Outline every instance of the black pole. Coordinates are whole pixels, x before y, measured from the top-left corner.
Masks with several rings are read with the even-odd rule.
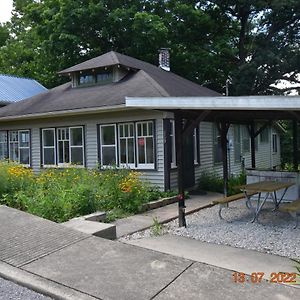
[[[298,171],[298,166],[299,162],[298,157],[299,153],[298,152],[298,124],[297,120],[293,120],[293,167],[294,171]]]
[[[185,210],[185,202],[184,187],[184,183],[183,176],[184,178],[183,168],[184,164],[183,157],[183,119],[180,113],[175,113],[175,132],[176,154],[177,165],[178,183],[178,211],[179,223],[179,227],[186,227]]]
[[[251,147],[251,166],[254,170],[256,168],[256,164],[255,151],[255,129],[254,122],[252,122],[250,126],[250,131]]]
[[[227,134],[229,127],[229,126],[227,123],[223,122],[222,121],[220,125],[221,140],[222,154],[223,166],[223,170],[224,188],[224,196],[226,197],[228,194],[228,165],[227,146]]]

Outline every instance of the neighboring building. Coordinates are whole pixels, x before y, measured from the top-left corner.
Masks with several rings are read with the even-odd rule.
[[[28,98],[43,92],[48,90],[35,80],[31,79],[8,75],[0,74],[0,107]]]
[[[62,71],[59,74],[71,76],[71,82],[62,85],[18,103],[0,109],[0,158],[6,157],[32,167],[37,172],[40,168],[65,167],[71,163],[83,167],[93,168],[114,165],[118,167],[127,167],[141,171],[144,178],[162,189],[175,188],[177,183],[173,114],[165,111],[129,109],[125,104],[125,97],[165,97],[165,102],[170,97],[201,96],[220,96],[216,92],[189,81],[168,71],[168,60],[164,52],[160,54],[160,67],[114,52],[110,52]],[[186,146],[186,155],[190,157],[191,165],[186,170],[186,186],[193,186],[203,170],[222,172],[222,166],[220,154],[220,140],[215,125],[204,121],[194,132]],[[233,125],[230,129],[228,136],[230,152],[230,172],[238,174],[244,166],[250,166],[250,139],[245,126]],[[272,168],[280,164],[279,137],[275,128],[268,128],[258,137],[257,150],[257,167]],[[170,153],[171,169],[166,168],[166,153]],[[165,143],[166,134],[170,136],[171,143]],[[169,144],[172,151],[165,151]]]

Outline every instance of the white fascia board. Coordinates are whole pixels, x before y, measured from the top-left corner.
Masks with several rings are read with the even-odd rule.
[[[90,108],[76,109],[68,110],[56,111],[41,113],[37,113],[22,115],[14,115],[10,116],[0,117],[0,122],[16,120],[43,118],[51,118],[56,117],[71,116],[87,114],[92,114],[108,112],[124,111],[128,111],[128,108],[123,104],[121,105],[110,106],[102,107]]]
[[[227,97],[222,97],[126,97],[126,107],[150,109],[175,109],[208,110],[261,110],[300,111],[300,96],[243,96]]]

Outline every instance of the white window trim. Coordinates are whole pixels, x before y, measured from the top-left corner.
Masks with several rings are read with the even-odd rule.
[[[18,159],[16,162],[25,167],[30,167],[31,157],[31,133],[29,129],[24,129],[20,130],[10,130],[6,131],[7,133],[8,152],[8,159],[12,161],[14,161],[10,158],[11,144],[15,143],[17,144],[18,154]],[[27,164],[21,164],[20,161],[20,149],[28,149],[29,151],[29,163]],[[29,146],[27,147],[20,147],[20,133],[23,132],[28,132],[29,136]],[[16,132],[18,141],[11,141],[10,138],[10,133],[12,132]]]
[[[154,136],[155,138],[154,131],[154,122],[149,120],[148,121],[144,121],[136,122],[136,137],[137,159],[137,168],[140,169],[155,169],[155,163],[139,163],[139,156],[138,143],[138,139],[141,138],[147,138],[152,137],[153,143],[153,159],[155,162],[155,150],[154,152],[155,147],[155,143]],[[143,124],[145,123],[152,123],[152,135],[144,135],[138,136],[138,126],[139,124]],[[145,160],[147,159],[146,150],[146,144],[145,147]],[[148,125],[147,126],[148,128]],[[145,141],[146,143],[146,140]]]
[[[73,127],[69,127],[69,150],[70,164],[73,168],[74,166],[80,168],[86,167],[85,166],[85,149],[84,144],[85,146],[84,134],[84,130],[83,126],[71,126]],[[73,129],[77,129],[79,128],[81,129],[82,137],[82,144],[80,145],[72,145],[71,142],[71,130]],[[81,148],[82,150],[82,165],[77,164],[73,164],[72,161],[72,148]]]
[[[42,131],[42,153],[43,157],[42,164],[44,168],[49,168],[58,166],[57,165],[57,149],[56,136],[56,132],[55,128],[43,128]],[[44,131],[51,131],[49,130],[53,131],[54,135],[54,146],[44,146]],[[45,164],[45,154],[44,149],[54,149],[54,164]]]
[[[117,136],[118,142],[119,161],[119,167],[122,168],[126,168],[135,169],[136,167],[136,159],[135,140],[135,129],[134,124],[133,122],[129,122],[127,123],[122,123],[118,124],[118,138]],[[132,139],[133,141],[133,152],[134,162],[132,163],[125,163],[127,164],[121,163],[121,139],[124,139],[126,142],[126,149],[127,151],[126,156],[126,160],[128,160],[128,139]],[[120,127],[124,125],[132,125],[133,132],[133,136],[127,137],[121,137],[120,132]]]
[[[28,149],[29,155],[28,154],[29,162],[28,164],[22,164],[23,166],[30,167],[31,155],[30,145],[31,141],[30,134],[30,130],[18,130],[18,157],[19,155],[18,159],[20,164],[20,157],[21,151],[19,150],[24,149]],[[28,142],[29,146],[27,147],[21,147],[20,144],[20,133],[21,133],[24,132],[28,133],[29,140]]]
[[[117,140],[117,124],[101,124],[100,127],[100,133],[99,131],[100,137],[100,153],[101,167],[105,168],[109,168],[113,166],[109,165],[104,165],[103,162],[103,148],[108,147],[114,147],[115,149],[115,157],[116,167],[118,164],[118,154],[117,145],[118,147]],[[115,139],[115,144],[105,145],[103,144],[102,137],[102,128],[105,127],[109,127],[107,126],[112,126],[114,127]]]
[[[84,126],[63,126],[65,127],[60,127],[56,128],[52,127],[46,128],[42,128],[42,164],[43,168],[84,168],[85,166],[85,145],[84,130]],[[59,143],[58,136],[58,130],[61,129],[67,129],[67,130],[69,134],[69,147],[68,152],[69,150],[69,155],[70,163],[59,163],[59,154],[58,147]],[[71,129],[74,128],[81,128],[82,132],[82,145],[76,145],[71,146]],[[72,159],[71,148],[82,148],[82,157],[83,163],[82,165],[76,164],[72,164]],[[54,149],[54,157],[55,163],[54,165],[50,164],[44,164],[44,149]],[[54,134],[54,146],[44,146],[44,131],[46,131],[47,130],[53,130]]]
[[[63,142],[68,141],[69,143],[69,150],[68,148],[69,154],[69,159],[71,162],[70,151],[70,132],[68,127],[67,126],[65,127],[60,127],[56,129],[56,133],[57,147],[57,165],[58,167],[62,167],[67,168],[65,167],[70,167],[71,163],[72,162],[66,163],[65,162],[61,163],[59,162],[60,158],[59,151],[59,143],[60,141]],[[69,134],[69,138],[68,140],[64,139],[64,140],[59,140],[59,136],[58,131],[62,129],[66,129],[66,132],[68,129]],[[65,151],[63,147],[63,152]]]
[[[198,126],[194,128],[193,135],[193,140],[194,156],[194,165],[198,165],[200,164],[199,157],[198,149],[200,149],[200,145],[198,145],[199,138],[198,137],[198,130],[199,126]]]
[[[4,142],[0,140],[0,145],[4,145],[3,147],[7,148],[6,149],[6,157],[1,158],[4,159],[8,159],[9,155],[8,150],[9,152],[8,147],[9,147],[8,142],[8,132],[5,130],[1,130],[0,133],[4,133],[4,135],[6,139],[6,141]]]
[[[170,120],[170,125],[172,128],[172,134],[170,134],[170,138],[172,141],[172,146],[171,153],[172,151],[171,159],[172,157],[171,164],[171,168],[175,168],[177,167],[176,158],[176,148],[175,131],[175,122],[174,120]]]

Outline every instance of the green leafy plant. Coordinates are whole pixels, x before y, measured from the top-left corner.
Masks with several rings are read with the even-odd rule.
[[[222,193],[224,192],[224,180],[218,175],[214,173],[203,172],[200,177],[199,179],[199,183],[198,187],[202,190],[215,192]],[[228,183],[228,196],[233,195],[239,193],[240,191],[238,187],[241,185],[246,183],[246,175],[245,173],[241,173],[240,175],[232,177],[229,178]]]
[[[157,236],[162,235],[163,231],[163,227],[160,223],[157,217],[154,217],[153,220],[153,224],[151,228],[151,233],[153,236]]]

